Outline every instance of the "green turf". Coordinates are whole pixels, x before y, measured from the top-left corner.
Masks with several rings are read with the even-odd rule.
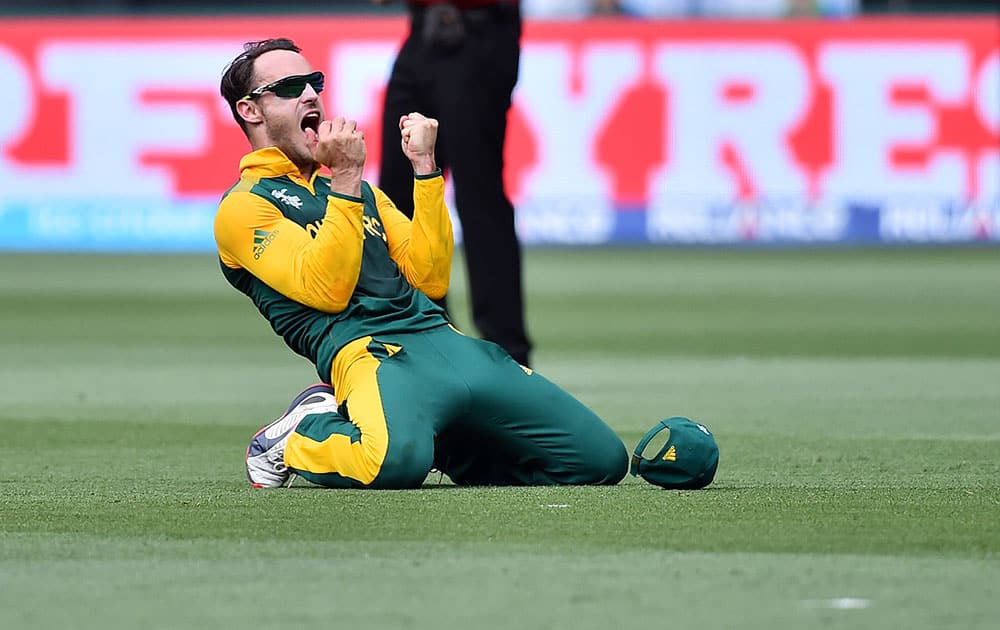
[[[529,250],[526,259],[530,324],[538,346],[536,366],[605,416],[630,447],[661,417],[683,413],[713,428],[723,453],[716,482],[706,491],[669,493],[632,478],[613,488],[460,489],[430,478],[423,490],[403,492],[331,491],[307,487],[253,492],[242,478],[242,452],[251,433],[281,410],[296,391],[316,378],[310,367],[286,351],[246,301],[225,285],[212,257],[0,255],[0,536],[0,628],[223,628],[271,626],[397,628],[619,628],[627,625],[712,628],[994,628],[1000,615],[1000,257],[998,249],[856,251],[694,251],[612,250]],[[466,323],[464,280],[457,266],[453,302],[456,318]]]

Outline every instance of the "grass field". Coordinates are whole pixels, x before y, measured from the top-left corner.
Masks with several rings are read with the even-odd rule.
[[[311,367],[285,349],[248,303],[225,284],[211,255],[169,257],[0,255],[0,628],[499,628],[995,628],[1000,615],[1000,249],[853,251],[691,251],[613,250],[530,250],[527,254],[530,323],[537,345],[536,366],[603,415],[630,447],[661,417],[687,414],[715,430],[722,458],[715,483],[703,492],[663,491],[631,477],[612,488],[459,489],[432,478],[417,491],[250,490],[243,476],[242,457],[249,435],[283,409],[298,390],[316,379]],[[458,320],[465,322],[464,280],[459,273],[453,294]]]

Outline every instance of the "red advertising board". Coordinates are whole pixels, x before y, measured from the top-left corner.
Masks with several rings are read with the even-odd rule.
[[[1000,21],[987,17],[944,19],[870,19],[843,21],[735,22],[646,22],[614,19],[527,24],[507,150],[507,182],[529,241],[606,242],[638,229],[636,240],[700,242],[757,239],[772,215],[812,223],[801,240],[850,240],[851,207],[877,208],[879,225],[897,215],[916,240],[996,239],[1000,177]],[[0,175],[22,187],[0,193],[0,213],[34,212],[22,203],[24,191],[39,191],[49,205],[65,200],[155,200],[160,204],[208,203],[233,183],[246,142],[217,91],[222,70],[245,41],[275,36],[292,37],[327,78],[326,110],[358,119],[369,140],[368,177],[374,181],[378,161],[380,104],[385,78],[407,25],[399,19],[332,16],[268,18],[9,19],[0,24],[0,72],[6,96],[0,115]],[[731,234],[712,222],[724,206],[736,213],[721,220],[739,225]],[[642,213],[641,227],[621,228],[621,214]],[[943,228],[912,226],[960,220],[963,226]]]

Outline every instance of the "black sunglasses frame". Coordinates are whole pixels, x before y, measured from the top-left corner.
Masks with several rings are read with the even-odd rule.
[[[323,91],[325,82],[324,74],[319,71],[304,75],[295,75],[287,76],[255,89],[239,100],[251,100],[267,92],[271,92],[281,98],[299,98],[307,85],[312,86],[317,95]]]

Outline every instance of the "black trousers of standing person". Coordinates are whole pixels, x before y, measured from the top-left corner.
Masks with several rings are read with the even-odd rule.
[[[456,209],[462,229],[473,322],[483,338],[498,344],[520,363],[528,366],[531,347],[525,324],[520,245],[515,231],[514,210],[503,186],[503,154],[508,112],[517,78],[520,52],[521,18],[517,2],[501,2],[457,10],[450,6],[410,4],[411,30],[395,61],[385,95],[382,142],[382,159],[379,185],[406,215],[412,216],[413,171],[399,147],[398,121],[402,115],[417,111],[441,121],[436,150],[437,162],[452,179]]]

